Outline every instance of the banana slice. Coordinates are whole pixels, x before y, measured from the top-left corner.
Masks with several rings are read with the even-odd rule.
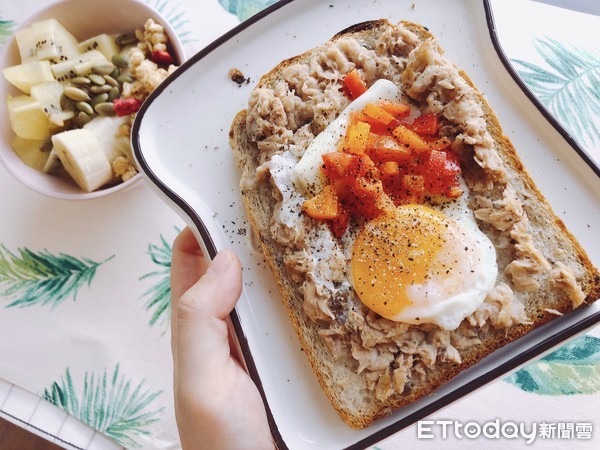
[[[57,134],[52,137],[52,142],[61,162],[68,173],[81,188],[88,192],[92,192],[112,180],[112,170],[109,162],[105,155],[101,145],[97,139],[91,131],[84,129],[74,129],[63,132]]]
[[[108,116],[98,116],[82,127],[91,131],[99,142],[107,158],[112,163],[118,156],[123,156],[131,160],[133,159],[129,135],[123,135],[120,131],[120,127],[125,125],[128,121],[128,117]]]

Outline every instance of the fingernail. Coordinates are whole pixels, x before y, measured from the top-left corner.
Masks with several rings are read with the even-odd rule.
[[[227,271],[231,264],[233,260],[231,252],[227,250],[222,250],[224,251],[219,252],[212,262],[206,272],[210,272],[212,275],[219,276],[223,274]]]

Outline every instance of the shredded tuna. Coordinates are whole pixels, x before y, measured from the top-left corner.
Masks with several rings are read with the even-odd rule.
[[[498,329],[507,328],[517,324],[525,324],[529,323],[524,306],[515,296],[511,288],[505,283],[499,283],[488,296],[483,304],[470,316],[467,319],[471,325],[481,327],[489,320],[493,327]]]
[[[352,340],[351,347],[352,355],[359,363],[357,371],[359,373],[366,369],[374,371],[384,370],[388,368],[394,359],[394,356],[389,346],[384,345],[367,349],[356,340]]]
[[[475,216],[480,220],[491,225],[498,230],[504,232],[512,228],[524,215],[521,202],[517,199],[516,194],[512,188],[506,188],[503,193],[503,198],[494,202],[482,196],[478,196],[477,201],[480,205],[485,205],[475,210]]]
[[[536,291],[540,288],[540,284],[536,277],[536,276],[540,271],[539,265],[535,263],[532,259],[527,258],[515,259],[507,265],[504,271],[506,275],[508,275],[516,289],[520,291],[531,292]]]
[[[284,255],[284,265],[288,268],[290,275],[294,281],[299,282],[303,281],[307,273],[313,269],[313,264],[312,260],[305,249]]]
[[[318,334],[325,343],[336,361],[338,359],[345,354],[346,343],[342,337],[345,333],[345,331],[341,325],[337,324],[333,324],[328,328],[323,328],[319,329]]]
[[[585,302],[585,295],[581,288],[577,283],[574,275],[571,270],[561,262],[557,262],[555,267],[550,274],[550,281],[551,285],[566,292],[572,300],[573,308],[576,308]]]
[[[382,401],[386,399],[395,392],[394,386],[392,382],[392,378],[389,367],[387,367],[380,376],[375,389],[375,395],[377,399]]]
[[[303,291],[304,297],[303,308],[305,315],[315,322],[320,320],[325,321],[331,321],[335,317],[328,304],[328,294],[322,285],[315,283],[310,274],[308,274],[306,280],[303,284]]]

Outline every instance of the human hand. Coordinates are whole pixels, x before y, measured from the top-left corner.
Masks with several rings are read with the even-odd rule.
[[[174,381],[175,411],[183,449],[270,449],[274,447],[263,403],[256,386],[241,365],[233,352],[226,320],[240,296],[242,283],[240,262],[231,250],[221,251],[210,264],[202,253],[190,228],[185,228],[174,241],[171,270],[172,320],[172,349],[174,364]]]

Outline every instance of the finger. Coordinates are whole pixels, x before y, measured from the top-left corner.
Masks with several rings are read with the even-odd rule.
[[[173,244],[171,266],[171,303],[172,311],[176,310],[176,303],[183,294],[185,292],[198,281],[199,278],[206,272],[208,264],[206,257],[204,256],[192,231],[189,227],[185,227],[176,238]],[[171,328],[171,345],[177,338],[177,325],[172,313]]]
[[[206,272],[208,264],[206,257],[204,256],[192,231],[189,227],[186,227],[176,238],[173,244],[171,267],[171,294],[173,299],[177,300]]]
[[[174,344],[174,356],[178,363],[178,376],[181,381],[190,380],[196,380],[204,374],[213,374],[218,372],[223,365],[231,363],[227,324],[226,319],[234,307],[241,293],[241,269],[239,261],[233,252],[225,249],[217,255],[208,268],[204,276],[184,294],[180,298],[173,313],[176,322],[177,334]]]

